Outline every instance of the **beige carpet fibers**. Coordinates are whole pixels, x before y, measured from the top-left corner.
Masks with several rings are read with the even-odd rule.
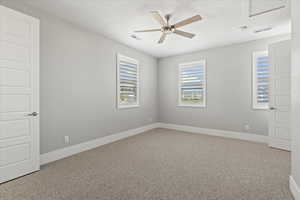
[[[42,167],[41,171],[1,185],[0,190],[0,200],[7,200],[137,200],[292,200],[288,187],[288,177],[290,173],[290,153],[269,148],[266,145],[236,140],[187,133],[162,129],[157,129],[111,144],[107,145],[61,160]]]

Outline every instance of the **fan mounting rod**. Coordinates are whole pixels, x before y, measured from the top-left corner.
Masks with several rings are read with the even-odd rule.
[[[163,32],[166,34],[170,34],[174,32],[175,31],[175,27],[174,25],[170,25],[169,22],[170,19],[172,15],[171,14],[167,14],[166,16],[165,14],[166,23],[167,21],[167,26],[164,26],[160,29],[162,29],[162,33]]]

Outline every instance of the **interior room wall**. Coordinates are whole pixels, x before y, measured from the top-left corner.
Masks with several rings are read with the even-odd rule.
[[[252,53],[256,51],[267,50],[268,44],[283,40],[290,39],[289,35],[280,36],[261,40],[210,49],[182,55],[158,59],[75,25],[33,8],[11,0],[0,0],[0,4],[33,16],[41,20],[41,150],[42,154],[58,149],[108,135],[160,121],[160,122],[223,130],[252,133],[262,135],[268,135],[268,120],[266,111],[252,109]],[[206,58],[207,64],[207,108],[190,108],[177,106],[177,68],[179,63],[201,60]],[[116,56],[117,52],[138,59],[141,64],[141,95],[139,108],[119,110],[116,107]],[[64,144],[64,135],[70,136],[71,144]],[[245,125],[249,125],[249,130],[245,130]]]
[[[33,8],[9,0],[0,0],[0,4],[22,12],[40,19],[41,25],[41,43],[40,51],[41,55],[40,72],[40,100],[41,110],[40,117],[41,153],[45,153],[71,145],[77,144],[97,138],[157,122],[157,59],[146,54],[128,47],[97,34],[50,15],[40,12]],[[140,107],[136,108],[118,110],[116,107],[116,58],[117,52],[139,60],[140,64]],[[70,144],[64,144],[64,136],[70,136]]]
[[[292,0],[292,58],[292,176],[300,188],[300,11],[299,13],[300,7],[300,0]],[[298,198],[300,198],[300,191],[298,191]]]
[[[283,40],[290,39],[290,34],[276,37],[249,42],[227,46],[200,51],[184,55],[175,56],[159,59],[158,69],[159,101],[159,122],[205,128],[241,132],[248,132],[261,135],[268,135],[268,114],[266,110],[254,110],[252,107],[252,53],[255,51],[267,50],[269,44]],[[178,107],[178,80],[177,76],[178,70],[178,64],[183,63],[196,61],[206,59],[207,95],[207,105],[205,108],[183,107]],[[249,124],[249,131],[244,127]]]

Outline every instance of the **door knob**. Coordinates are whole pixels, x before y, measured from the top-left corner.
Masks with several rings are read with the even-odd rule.
[[[27,115],[28,116],[37,116],[39,114],[36,112],[34,112]]]
[[[268,109],[272,110],[276,110],[276,108],[275,107],[271,107]]]

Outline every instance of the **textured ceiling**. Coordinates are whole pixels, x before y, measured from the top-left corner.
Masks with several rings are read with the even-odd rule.
[[[255,17],[249,19],[249,0],[55,0],[16,0],[21,2],[25,2],[33,6],[52,14],[95,31],[120,42],[158,57],[163,57],[185,53],[208,48],[240,42],[253,40],[277,35],[290,33],[290,8],[288,0],[252,0],[254,5],[252,5],[255,9],[260,11],[283,3],[287,1],[287,8],[270,13]],[[159,24],[153,20],[149,12],[155,10],[157,10],[164,14],[172,13],[171,23],[199,14],[203,17],[203,20],[181,28],[182,30],[198,34],[193,40],[174,35],[169,35],[163,44],[157,44],[161,33],[157,32],[153,33],[143,33],[135,34],[142,40],[137,40],[130,37],[134,30],[152,28],[159,28]],[[270,27],[274,28],[270,31],[254,34],[254,30]],[[246,25],[250,28],[242,31],[237,27]]]

